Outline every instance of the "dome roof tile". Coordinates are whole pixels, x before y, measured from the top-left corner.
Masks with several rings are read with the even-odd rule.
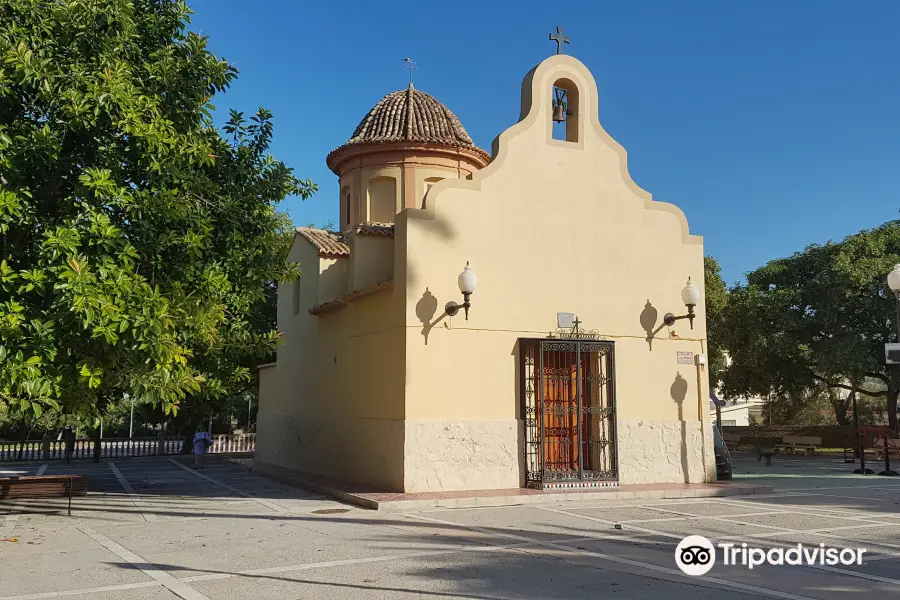
[[[458,118],[446,107],[429,94],[416,89],[411,85],[406,89],[393,92],[382,98],[366,115],[360,122],[347,142],[329,154],[329,159],[337,152],[353,146],[400,142],[416,142],[443,145],[471,149],[489,158],[489,154],[476,146]]]

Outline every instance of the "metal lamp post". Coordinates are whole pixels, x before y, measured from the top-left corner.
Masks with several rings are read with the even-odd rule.
[[[896,264],[887,276],[887,282],[888,286],[894,294],[895,298],[897,335],[897,341],[900,342],[900,264]],[[890,454],[889,439],[886,432],[883,438],[884,443],[885,469],[878,475],[885,476],[897,476],[898,473],[890,469]]]
[[[900,341],[900,264],[896,264],[887,276],[887,280],[888,286],[894,294],[897,301],[896,304],[896,314],[897,316],[896,323],[898,330],[898,341]]]
[[[133,424],[134,402],[134,398],[132,395],[130,398],[131,403],[130,412],[129,437],[131,440],[133,436]]]
[[[886,277],[888,287],[893,293],[895,297],[896,312],[897,340],[900,343],[900,264],[896,264]],[[854,424],[860,460],[860,468],[853,471],[854,474],[872,474],[875,472],[866,467],[865,458],[865,447],[864,438],[860,433],[859,428],[855,393],[853,398]],[[885,449],[885,470],[878,475],[889,476],[898,474],[890,469],[889,456],[889,452],[887,436],[884,437]],[[886,359],[890,365],[891,361],[889,348],[893,344],[886,344]]]

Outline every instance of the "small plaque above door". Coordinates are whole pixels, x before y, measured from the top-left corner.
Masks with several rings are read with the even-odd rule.
[[[558,328],[564,329],[571,328],[575,326],[575,317],[574,313],[558,312],[557,314]]]

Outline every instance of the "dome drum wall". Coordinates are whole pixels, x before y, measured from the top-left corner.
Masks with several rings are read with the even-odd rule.
[[[428,144],[404,142],[394,142],[368,146],[351,147],[329,154],[329,167],[341,178],[356,169],[363,169],[381,166],[398,166],[406,164],[412,166],[435,166],[450,170],[457,170],[464,177],[484,167],[491,159],[479,149],[472,149],[448,147],[435,144]]]
[[[397,181],[397,212],[406,208],[421,208],[428,186],[437,179],[454,178],[468,178],[484,164],[479,155],[465,149],[402,143],[381,146],[352,148],[340,160],[341,216],[342,229],[354,224],[375,220],[385,220],[371,215],[371,199],[368,194],[369,185],[378,178],[391,177]],[[349,222],[346,213],[348,204],[351,210]]]

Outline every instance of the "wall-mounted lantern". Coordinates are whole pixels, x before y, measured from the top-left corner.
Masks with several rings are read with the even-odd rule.
[[[700,294],[699,290],[692,282],[689,277],[686,285],[681,292],[681,298],[687,308],[687,315],[676,316],[671,313],[665,314],[663,320],[666,325],[671,326],[678,320],[688,318],[690,323],[691,329],[693,329],[693,321],[695,316],[694,307],[700,302]]]
[[[460,291],[463,295],[464,303],[460,305],[452,301],[447,303],[445,307],[445,311],[448,316],[454,316],[458,313],[460,306],[464,309],[467,321],[470,306],[471,308],[470,297],[474,292],[477,282],[477,278],[467,262],[466,266],[462,272],[458,277],[458,284]]]

